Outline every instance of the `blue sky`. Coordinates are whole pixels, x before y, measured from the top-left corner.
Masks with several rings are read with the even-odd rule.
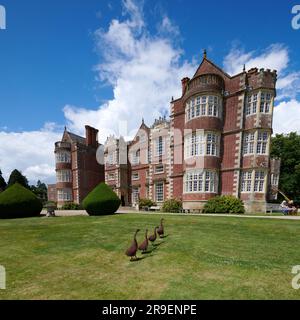
[[[106,1],[101,0],[0,0],[0,4],[5,6],[7,14],[7,30],[0,30],[0,104],[1,108],[0,127],[0,167],[5,174],[18,165],[32,180],[36,177],[53,181],[53,143],[61,133],[61,127],[66,124],[73,131],[83,135],[84,124],[88,123],[99,128],[103,141],[108,133],[117,131],[116,120],[128,120],[128,137],[133,133],[143,115],[149,124],[157,115],[168,112],[170,96],[180,93],[180,76],[190,76],[200,62],[203,48],[207,48],[209,58],[230,72],[240,71],[244,62],[250,68],[253,64],[264,67],[273,66],[279,69],[279,83],[278,116],[287,115],[295,122],[279,123],[277,132],[284,132],[286,127],[295,130],[300,129],[296,122],[299,108],[300,76],[300,32],[291,28],[291,10],[296,1],[281,0],[277,1],[264,0],[247,2],[229,0],[225,1],[143,0]],[[23,151],[30,146],[31,152],[36,144],[44,143],[44,150],[33,160],[32,153]],[[18,162],[4,160],[10,151],[17,155]],[[119,114],[114,118],[114,112]]]

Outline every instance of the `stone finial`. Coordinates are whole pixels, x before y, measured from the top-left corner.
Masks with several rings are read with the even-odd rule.
[[[246,70],[246,67],[244,63],[243,68],[243,72],[247,71]]]
[[[203,58],[206,59],[207,57],[207,51],[208,50],[204,49],[203,54]]]

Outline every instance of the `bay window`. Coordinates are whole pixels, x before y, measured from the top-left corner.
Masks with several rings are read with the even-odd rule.
[[[255,154],[267,154],[268,152],[269,136],[270,136],[268,132],[267,131],[257,130],[259,131],[246,132],[244,133],[243,144],[243,153],[244,155]]]
[[[56,172],[56,179],[58,183],[71,182],[72,180],[72,174],[71,170],[60,170]]]
[[[260,192],[260,193],[265,191],[266,177],[267,175],[265,171],[261,170],[249,170],[247,171],[243,171],[241,175],[241,192],[247,193],[256,192]]]
[[[72,201],[72,190],[70,189],[58,189],[57,192],[57,197],[58,201]]]
[[[187,171],[184,177],[184,187],[185,193],[217,193],[218,185],[218,179],[217,172],[214,171],[197,169],[198,170],[191,170]]]
[[[222,111],[221,110],[222,101],[221,97],[213,95],[205,96],[207,95],[203,96],[199,96],[191,98],[186,104],[186,121],[188,121],[194,118],[205,116],[216,117],[221,118]]]
[[[185,153],[185,159],[195,156],[205,156],[203,155],[217,156],[219,155],[220,143],[220,134],[213,132],[208,132],[198,131],[191,134],[186,135],[184,143]]]

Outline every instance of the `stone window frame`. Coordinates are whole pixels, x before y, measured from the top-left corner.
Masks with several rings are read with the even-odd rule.
[[[136,186],[133,186],[132,189],[132,196],[131,194],[132,200],[132,204],[134,204],[138,203],[139,200],[140,188]]]
[[[184,159],[186,160],[195,157],[203,156],[207,156],[220,157],[220,151],[221,133],[214,131],[208,131],[198,130],[195,132],[186,134],[184,138]],[[209,139],[209,137],[210,136],[213,138]],[[210,150],[210,152],[207,151]]]
[[[163,164],[159,164],[155,166],[154,170],[154,174],[163,174],[165,171],[164,165]],[[162,168],[162,170],[158,170],[157,168]]]
[[[107,173],[107,180],[110,181],[117,179],[116,178],[116,174],[114,172],[111,172]]]
[[[57,197],[58,201],[72,201],[73,199],[72,189],[65,188],[63,189],[57,189]]]
[[[256,155],[269,155],[271,134],[270,134],[269,130],[265,129],[257,129],[259,130],[255,130],[245,131],[243,134],[243,143],[242,152],[243,156]],[[260,134],[263,138],[264,134],[268,135],[267,136],[267,139],[259,139]],[[265,152],[261,151],[265,150]]]
[[[163,202],[165,198],[164,192],[165,190],[165,186],[163,182],[161,181],[154,183],[155,187],[155,201],[158,202]],[[162,189],[159,190],[158,187]]]
[[[218,171],[214,170],[192,169],[191,170],[187,170],[184,175],[183,184],[184,182],[183,191],[184,189],[184,194],[205,193],[210,193],[217,194],[218,192],[219,180],[218,175]],[[207,184],[208,182],[208,186],[207,188]]]
[[[245,112],[245,116],[248,117],[257,114],[272,114],[272,112],[274,104],[274,93],[270,90],[260,89],[258,90],[254,90],[247,94],[246,99]],[[270,100],[265,99],[262,99],[263,96],[266,97],[270,94]],[[268,107],[266,112],[267,103],[269,103]],[[263,112],[262,109],[262,103],[264,103],[263,108]],[[254,99],[255,95],[257,98],[257,100]],[[255,106],[254,102],[256,102]]]
[[[270,178],[271,180],[271,185],[277,187],[279,184],[279,179],[280,175],[277,173],[272,173]]]
[[[131,165],[139,165],[140,163],[140,149],[136,149],[138,150],[134,150],[130,151],[130,159]]]
[[[259,193],[263,194],[267,192],[267,182],[268,174],[267,170],[259,169],[251,169],[249,170],[242,170],[241,175],[240,192],[244,194],[245,193]],[[244,183],[244,181],[251,181],[251,187],[249,192],[249,188],[244,189],[243,186],[249,184]],[[250,180],[250,176],[247,176],[247,180],[244,180],[244,174],[250,175],[251,173],[251,178]],[[262,187],[257,190],[256,188],[257,186],[261,186],[261,182],[263,182]],[[265,174],[264,175],[263,179],[261,179],[261,173]]]
[[[191,120],[203,117],[212,117],[222,119],[222,109],[223,101],[222,96],[218,94],[213,93],[211,94],[200,94],[192,97],[186,102],[185,109],[185,122],[191,121]]]
[[[165,153],[165,138],[163,136],[159,136],[155,138],[155,154],[156,158],[158,156],[163,156]]]
[[[72,170],[70,169],[63,169],[61,170],[57,170],[56,175],[56,179],[57,183],[71,183],[72,181]]]
[[[69,151],[60,151],[56,153],[56,163],[71,163],[71,152]]]
[[[132,172],[132,177],[131,175],[132,180],[134,180],[135,181],[140,179],[139,172]]]

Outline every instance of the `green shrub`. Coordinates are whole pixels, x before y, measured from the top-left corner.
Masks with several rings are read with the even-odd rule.
[[[140,208],[147,207],[155,206],[157,204],[150,199],[140,199],[139,202],[139,206]]]
[[[15,184],[8,188],[0,194],[0,218],[21,218],[39,216],[42,210],[42,202],[29,190],[18,183]]]
[[[164,201],[163,205],[161,209],[161,211],[166,212],[180,212],[182,209],[182,202],[180,200],[174,199],[170,199],[165,201]]]
[[[89,215],[104,215],[111,214],[115,213],[118,209],[121,203],[121,201],[113,190],[108,186],[104,183],[100,183],[96,188],[87,195],[82,204],[84,209],[88,212]]]
[[[230,213],[234,214],[243,213],[245,212],[243,201],[233,196],[217,196],[207,201],[207,203],[205,204],[203,212],[206,213]]]
[[[42,206],[46,209],[48,208],[46,207],[52,206],[56,208],[57,208],[57,203],[53,201],[48,201]]]
[[[73,203],[72,202],[64,204],[61,208],[61,210],[81,210],[82,208],[79,204]]]

